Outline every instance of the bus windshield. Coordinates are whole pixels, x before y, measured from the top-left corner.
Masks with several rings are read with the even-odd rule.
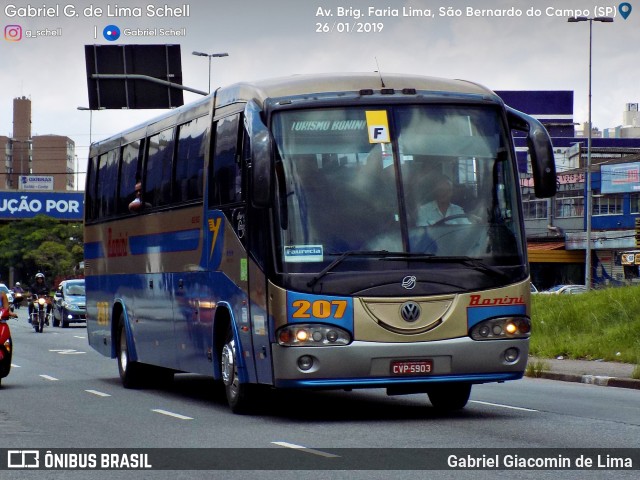
[[[276,146],[278,253],[281,273],[318,273],[342,257],[334,272],[406,269],[409,261],[412,269],[452,268],[457,259],[468,267],[470,258],[494,271],[502,270],[511,275],[503,283],[526,275],[522,226],[518,211],[516,174],[509,147],[509,137],[497,107],[429,104],[376,107],[357,107],[287,110],[274,113],[272,124]],[[381,141],[371,136],[381,132]],[[478,288],[477,284],[465,288]]]

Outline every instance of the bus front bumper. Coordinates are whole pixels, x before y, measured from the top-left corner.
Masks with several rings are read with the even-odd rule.
[[[484,383],[521,379],[526,368],[529,346],[529,339],[476,341],[467,337],[447,340],[419,343],[381,343],[354,341],[349,346],[324,347],[285,347],[276,344],[272,346],[274,371],[274,386],[280,388],[318,388],[323,389],[346,388],[380,388],[449,382]],[[394,373],[394,364],[429,364],[429,373]],[[517,358],[513,360],[514,348],[517,352]],[[512,355],[511,361],[507,360],[508,353]]]

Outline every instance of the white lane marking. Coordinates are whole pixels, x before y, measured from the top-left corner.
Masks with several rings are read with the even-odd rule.
[[[13,364],[12,362],[11,367],[16,368],[21,368],[21,366],[16,364]]]
[[[74,335],[74,338],[82,339],[86,339],[86,336]]]
[[[90,389],[88,390],[84,390],[87,392],[100,397],[110,397],[111,395],[106,393],[95,390],[90,390]]]
[[[193,418],[176,413],[160,409],[152,409],[154,412],[168,416],[184,420],[193,420]]]
[[[69,355],[83,354],[87,353],[83,351],[78,351],[74,349],[51,349],[48,351],[58,353],[64,355]]]
[[[39,376],[45,379],[52,381],[58,381],[59,379],[48,375],[40,374]]]
[[[339,458],[339,456],[326,452],[290,443],[286,442],[271,442],[271,443],[285,448],[289,448],[299,450],[308,453],[328,458]]]
[[[512,406],[480,401],[473,401],[473,400],[469,402],[484,405],[498,407],[504,408],[521,411],[532,412],[538,412],[538,410]]]

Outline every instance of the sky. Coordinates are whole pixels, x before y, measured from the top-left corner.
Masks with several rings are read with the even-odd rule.
[[[613,16],[614,23],[593,22],[592,53],[592,124],[601,129],[621,125],[625,103],[640,103],[640,62],[637,55],[640,38],[640,1],[605,3],[610,0],[206,0],[125,1],[41,0],[32,2],[7,0],[0,11],[0,26],[4,31],[4,39],[0,39],[0,135],[12,136],[12,99],[24,95],[32,100],[32,135],[57,134],[74,139],[80,171],[84,171],[90,141],[100,140],[163,112],[159,110],[113,110],[92,112],[77,110],[88,105],[84,44],[181,44],[183,85],[206,91],[209,77],[208,58],[191,55],[193,51],[229,54],[211,61],[211,89],[237,82],[306,73],[382,71],[471,80],[495,90],[574,90],[574,121],[585,122],[588,116],[589,51],[589,22],[567,23],[568,16]],[[165,29],[179,31],[183,36],[125,36],[125,30]],[[111,43],[102,34],[107,25],[117,25],[122,35]],[[185,104],[200,98],[199,94],[185,92]],[[48,29],[50,35],[33,38],[33,34]]]

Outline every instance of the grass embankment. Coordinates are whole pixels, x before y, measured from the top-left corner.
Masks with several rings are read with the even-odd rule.
[[[530,344],[530,355],[542,358],[556,358],[560,356],[573,359],[616,361],[635,364],[640,364],[640,287],[623,287],[597,290],[577,295],[532,295],[532,334]]]

